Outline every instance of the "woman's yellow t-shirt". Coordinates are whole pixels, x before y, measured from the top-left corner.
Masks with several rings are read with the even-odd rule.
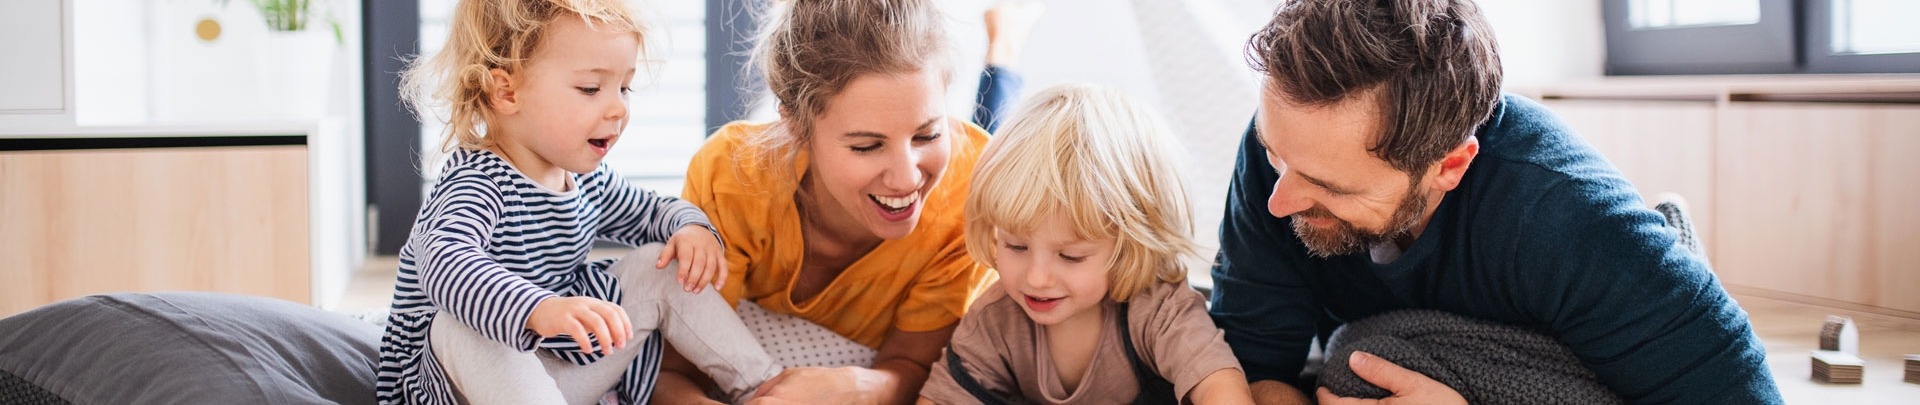
[[[809,302],[798,304],[792,301],[790,291],[806,254],[794,194],[799,184],[783,178],[804,172],[808,159],[802,150],[789,176],[760,167],[740,154],[745,136],[769,129],[769,123],[731,123],[716,131],[694,157],[688,170],[683,198],[704,210],[725,241],[729,275],[720,293],[733,305],[746,298],[773,312],[792,314],[819,324],[861,344],[878,349],[893,328],[911,332],[930,331],[954,325],[983,286],[991,282],[992,271],[970,259],[964,243],[964,204],[975,164],[988,139],[985,131],[974,125],[950,118],[951,128],[943,138],[952,142],[951,157],[940,181],[926,198],[915,230],[904,238],[885,241],[847,268]]]

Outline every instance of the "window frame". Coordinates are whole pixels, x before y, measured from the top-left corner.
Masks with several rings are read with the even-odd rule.
[[[1631,0],[1607,0],[1602,4],[1607,56],[1605,70],[1606,75],[1761,74],[1799,72],[1800,63],[1797,42],[1797,16],[1801,15],[1794,0],[1759,0],[1761,15],[1758,23],[1741,25],[1693,26],[1636,30],[1631,27],[1629,8]]]
[[[1920,51],[1901,53],[1873,54],[1837,54],[1833,52],[1832,38],[1835,27],[1833,23],[1833,0],[1808,0],[1803,10],[1806,32],[1804,47],[1805,73],[1920,73]]]

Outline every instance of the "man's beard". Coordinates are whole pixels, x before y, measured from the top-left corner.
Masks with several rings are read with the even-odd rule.
[[[1386,243],[1407,235],[1418,225],[1430,195],[1418,192],[1417,185],[1410,188],[1400,204],[1395,210],[1384,229],[1376,230],[1361,229],[1335,216],[1323,206],[1316,205],[1310,209],[1291,215],[1293,230],[1307,248],[1311,255],[1320,258],[1357,253],[1379,244]],[[1317,228],[1307,224],[1306,218],[1324,218],[1333,220],[1334,224],[1326,228]]]

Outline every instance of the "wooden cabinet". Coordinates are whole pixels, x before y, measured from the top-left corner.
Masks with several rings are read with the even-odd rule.
[[[1617,79],[1521,91],[1539,98],[1617,166],[1646,196],[1675,191],[1688,199],[1718,277],[1732,291],[1920,320],[1920,76],[1914,75],[1800,77],[1678,77]]]
[[[1683,197],[1695,212],[1715,204],[1715,192],[1712,175],[1716,124],[1716,106],[1713,102],[1677,101],[1550,100],[1545,103],[1622,172],[1636,187],[1650,207],[1660,193],[1674,193]],[[1694,223],[1711,261],[1718,264],[1714,217],[1694,212]]]
[[[1920,105],[1875,105],[1832,103],[1735,103],[1723,110],[1716,171],[1721,174],[1715,191],[1723,198],[1714,213],[1721,230],[1721,274],[1726,283],[1832,300],[1920,313],[1920,214],[1920,189]]]
[[[7,316],[54,301],[108,292],[178,290],[214,291],[267,296],[309,303],[313,289],[310,259],[308,155],[306,146],[275,146],[29,151],[0,152],[0,281],[0,316]]]

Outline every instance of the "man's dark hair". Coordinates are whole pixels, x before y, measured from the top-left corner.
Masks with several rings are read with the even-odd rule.
[[[1491,29],[1472,0],[1293,0],[1280,7],[1271,21],[1247,43],[1249,63],[1268,77],[1270,89],[1293,103],[1314,106],[1329,105],[1376,88],[1385,130],[1368,150],[1397,169],[1418,177],[1449,150],[1461,144],[1489,115],[1498,101],[1503,73]]]

